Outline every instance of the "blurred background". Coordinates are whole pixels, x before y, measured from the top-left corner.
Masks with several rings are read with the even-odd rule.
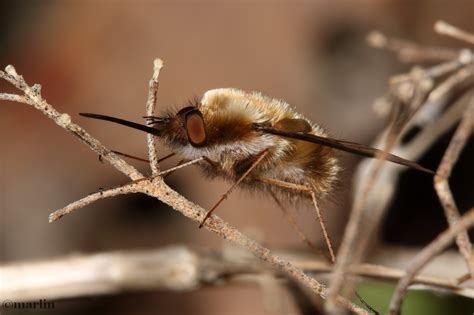
[[[139,121],[144,112],[153,59],[159,56],[166,64],[160,75],[158,109],[183,107],[207,90],[220,87],[233,87],[256,91],[285,100],[337,137],[369,144],[385,124],[373,111],[372,101],[386,93],[388,76],[410,69],[388,53],[369,48],[364,39],[370,30],[377,29],[392,36],[413,40],[423,44],[457,47],[458,43],[435,35],[431,28],[436,20],[443,19],[463,29],[474,30],[474,1],[399,1],[377,0],[321,1],[4,1],[0,2],[0,68],[12,63],[29,84],[41,83],[43,97],[59,111],[69,113],[75,121],[110,148],[146,158],[146,141],[142,133],[119,126],[78,117],[79,112],[102,113]],[[139,195],[119,197],[98,202],[53,224],[48,224],[48,214],[90,193],[125,183],[128,179],[107,164],[100,163],[97,155],[30,106],[0,101],[0,263],[64,256],[73,253],[91,253],[121,249],[144,249],[181,243],[200,248],[222,248],[222,240],[155,200]],[[179,293],[155,292],[114,297],[88,298],[58,303],[55,311],[71,314],[89,312],[123,314],[212,314],[273,314],[264,308],[260,289],[256,286],[206,287],[198,292]],[[237,191],[219,208],[219,215],[232,224],[258,238],[272,249],[306,248],[270,199]],[[229,186],[221,181],[207,181],[193,166],[178,171],[168,178],[168,183],[186,197],[208,209]],[[344,157],[345,171],[339,188],[323,205],[330,234],[337,245],[340,240],[350,207],[350,180],[355,160]],[[396,222],[407,224],[407,235],[385,234],[386,242],[423,245],[447,226],[428,179],[426,195],[433,201],[423,210],[436,213],[431,229],[416,239],[409,231],[421,226],[416,217],[406,220],[398,211],[388,228],[396,229]],[[307,233],[320,246],[325,245],[310,206],[294,212]],[[290,302],[284,314],[300,314]],[[14,91],[8,84],[0,82],[0,92]],[[132,161],[142,172],[148,172],[147,165]],[[173,161],[163,163],[163,170],[173,165]],[[160,156],[170,152],[160,146]],[[426,165],[435,167],[438,157]],[[414,196],[408,194],[405,200],[413,200]]]

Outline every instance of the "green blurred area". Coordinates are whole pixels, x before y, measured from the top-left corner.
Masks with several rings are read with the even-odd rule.
[[[465,315],[470,315],[474,314],[474,300],[465,297],[457,296],[446,293],[446,294],[424,290],[409,290],[408,294],[402,306],[402,315]],[[381,282],[364,282],[358,286],[358,292],[369,305],[381,314],[387,314],[390,301],[395,287],[394,285]],[[353,301],[358,305],[362,306],[361,302],[357,299]]]

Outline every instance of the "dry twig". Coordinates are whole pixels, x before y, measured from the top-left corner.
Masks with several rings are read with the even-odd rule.
[[[380,277],[384,279],[401,279],[391,304],[391,313],[397,315],[408,285],[416,282],[468,295],[473,291],[459,289],[459,283],[467,277],[451,280],[416,276],[419,270],[437,254],[457,235],[456,242],[470,271],[470,277],[474,276],[474,261],[472,257],[472,246],[464,229],[474,222],[473,211],[461,218],[449,189],[448,179],[454,165],[473,128],[474,104],[473,100],[446,152],[435,179],[435,186],[446,213],[450,228],[422,251],[403,278],[401,270],[390,270],[380,266],[355,264],[367,250],[369,240],[374,234],[381,221],[394,192],[394,186],[397,181],[400,168],[395,166],[383,168],[384,154],[378,160],[362,163],[356,177],[356,192],[352,211],[337,258],[334,270],[327,266],[317,271],[333,271],[329,289],[303,272],[310,269],[277,256],[216,216],[211,216],[204,227],[253,254],[299,284],[331,302],[329,306],[341,305],[361,315],[368,313],[340,295],[343,286],[351,288],[355,277],[351,275]],[[403,60],[412,62],[439,60],[443,63],[424,69],[415,66],[409,73],[391,78],[389,96],[386,102],[392,105],[392,121],[378,141],[378,146],[410,159],[416,159],[446,130],[452,126],[464,112],[465,106],[460,100],[472,90],[474,78],[474,53],[470,50],[435,49],[396,39],[390,39],[379,33],[372,33],[368,40],[375,46],[393,51]],[[7,66],[4,72],[0,70],[0,77],[20,90],[23,94],[0,93],[0,100],[15,101],[33,106],[75,136],[112,165],[132,180],[125,185],[89,195],[51,214],[50,221],[54,221],[76,209],[81,208],[97,200],[127,193],[143,193],[161,200],[194,221],[201,222],[205,215],[205,210],[189,201],[166,185],[161,176],[179,168],[196,162],[192,161],[163,172],[159,170],[154,136],[146,135],[152,176],[146,177],[74,123],[68,115],[57,111],[41,97],[41,87],[37,85],[29,86],[12,66]],[[155,59],[153,75],[150,81],[146,110],[146,116],[153,116],[156,104],[160,69],[163,65],[160,59]],[[438,22],[435,27],[437,32],[462,40],[468,43],[474,43],[474,35],[448,25],[444,22]],[[423,128],[409,145],[399,145],[398,141],[412,125]],[[192,285],[200,282],[196,278]],[[362,221],[365,227],[361,231]]]
[[[197,290],[204,285],[219,285],[237,282],[257,283],[263,274],[268,274],[268,271],[260,261],[251,257],[243,257],[237,252],[230,255],[223,252],[205,252],[192,250],[184,246],[169,246],[163,248],[143,250],[105,252],[97,254],[73,255],[40,261],[24,262],[15,262],[0,267],[0,297],[16,301],[24,301],[42,299],[60,299],[113,294],[143,290],[158,290],[181,291]],[[427,274],[415,276],[412,282],[411,288],[420,287],[438,292],[449,292],[467,297],[474,298],[474,287],[460,287],[452,280],[443,276],[431,276]],[[332,271],[333,266],[328,262],[308,253],[286,252],[278,252],[278,255],[292,262],[294,266],[321,278]],[[350,267],[349,273],[353,276],[395,282],[406,274],[403,269],[386,267],[376,264],[362,264]],[[394,256],[393,249],[384,249],[377,255],[381,257]],[[402,266],[406,263],[404,258],[399,262]]]
[[[450,49],[434,47],[428,47],[422,46],[416,43],[401,39],[391,38],[378,31],[373,31],[368,34],[367,38],[368,44],[375,48],[385,49],[395,53],[401,62],[416,63],[448,60],[455,59],[458,53],[454,50]]]
[[[390,80],[390,93],[387,102],[392,105],[393,115],[392,123],[386,129],[382,137],[375,146],[383,146],[386,151],[395,150],[396,155],[404,151],[402,145],[397,145],[397,141],[414,125],[429,128],[438,123],[437,118],[445,107],[465,95],[471,90],[474,76],[474,60],[472,50],[463,50],[459,52],[441,53],[436,57],[440,60],[448,60],[438,65],[424,69],[415,67],[410,73],[396,76]],[[352,287],[350,279],[345,279],[344,275],[348,269],[351,262],[357,262],[367,249],[368,241],[379,226],[385,212],[394,192],[394,186],[397,181],[398,175],[397,168],[390,166],[382,170],[382,159],[363,163],[356,174],[356,191],[352,210],[338,254],[336,266],[329,289],[329,301],[339,294],[343,286]],[[426,49],[408,42],[389,39],[379,33],[372,33],[369,37],[369,42],[375,46],[392,50],[402,55],[409,51],[416,51],[418,59],[430,60],[435,52],[431,49]],[[416,148],[411,152],[415,157],[408,154],[402,156],[411,159],[420,156],[437,138],[433,136],[427,138],[427,133],[421,131],[418,137],[431,140]],[[456,115],[444,120],[444,127],[452,125],[458,118],[463,111],[453,111]],[[445,76],[449,77],[439,85],[435,86],[436,81]],[[470,246],[470,242],[462,246],[466,249]],[[471,272],[474,271],[473,264],[469,264]],[[329,304],[329,310],[334,310],[333,304]],[[364,230],[361,229],[361,222],[364,222]],[[453,59],[446,58],[450,53]],[[414,142],[420,143],[415,136]],[[412,145],[404,146],[413,149]],[[423,52],[427,55],[423,58]],[[439,136],[440,132],[434,132]]]
[[[445,153],[434,178],[434,186],[443,207],[448,222],[450,227],[454,227],[457,223],[460,217],[459,211],[457,207],[448,182],[453,168],[458,159],[461,152],[472,133],[474,124],[474,97],[472,97],[470,104]],[[474,277],[474,259],[472,253],[472,244],[466,231],[458,234],[456,238],[456,242],[460,252],[463,256],[473,279]]]
[[[440,34],[449,36],[460,40],[465,42],[469,44],[474,44],[474,35],[468,32],[462,30],[452,25],[451,25],[444,21],[441,20],[436,22],[435,27],[434,27],[436,32]]]
[[[80,127],[72,122],[69,115],[60,113],[56,110],[41,97],[39,86],[31,87],[24,81],[23,77],[17,74],[13,66],[7,66],[5,72],[0,71],[0,77],[13,85],[25,94],[12,98],[10,94],[2,100],[22,100],[26,104],[32,105],[63,128],[70,132],[116,168],[134,181],[129,187],[133,187],[133,192],[140,192],[159,199],[195,222],[201,222],[205,215],[205,210],[189,201],[166,185],[162,178],[158,176],[147,179],[138,171],[104,146]],[[207,229],[217,234],[223,238],[247,250],[301,285],[309,289],[322,298],[326,298],[327,292],[326,287],[289,262],[274,255],[267,249],[244,235],[236,229],[215,215],[208,219],[204,225]],[[359,314],[367,314],[367,312],[343,297],[337,297],[337,302],[350,310]],[[95,195],[89,199],[85,198],[75,204],[73,208],[80,208],[101,197]],[[112,195],[120,191],[126,193],[129,186],[126,185],[108,194]],[[157,81],[157,74],[153,76],[152,80]]]
[[[157,96],[159,84],[159,74],[162,67],[163,67],[163,63],[161,59],[154,59],[154,68],[153,75],[149,83],[149,90],[148,99],[146,105],[146,116],[153,116],[155,109],[157,100]],[[155,175],[159,173],[159,167],[157,154],[156,147],[156,141],[154,136],[150,134],[147,134],[147,141],[149,160],[150,166],[152,171],[152,175]]]
[[[400,308],[409,285],[413,281],[413,277],[427,264],[450,244],[457,235],[465,232],[465,230],[474,225],[474,207],[459,220],[456,224],[451,226],[448,230],[442,233],[419,253],[412,261],[409,267],[407,268],[406,273],[399,281],[390,303],[389,311],[390,315],[396,315],[400,314]]]

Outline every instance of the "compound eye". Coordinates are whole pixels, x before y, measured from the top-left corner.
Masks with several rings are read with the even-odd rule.
[[[194,146],[201,146],[205,144],[207,139],[205,127],[203,118],[201,112],[196,109],[190,111],[186,113],[185,118],[185,127],[187,134],[188,139],[190,143]]]

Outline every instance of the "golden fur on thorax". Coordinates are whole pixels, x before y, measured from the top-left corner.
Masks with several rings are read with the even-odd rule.
[[[192,146],[187,140],[181,121],[176,116],[169,115],[170,121],[161,125],[162,137],[169,145],[186,159],[195,159],[203,156],[214,162],[205,161],[198,163],[209,177],[221,177],[232,182],[236,181],[262,152],[267,150],[268,154],[252,171],[242,184],[253,189],[270,190],[284,196],[298,196],[304,194],[254,181],[257,178],[264,177],[301,185],[309,186],[319,195],[323,195],[330,191],[340,170],[333,149],[304,141],[298,140],[262,133],[253,128],[253,124],[265,124],[276,127],[280,121],[300,119],[312,129],[308,133],[325,136],[324,131],[317,125],[295,111],[284,101],[264,96],[257,92],[246,92],[231,88],[211,90],[205,93],[196,107],[202,114],[206,130],[207,140],[206,144],[200,147]]]

